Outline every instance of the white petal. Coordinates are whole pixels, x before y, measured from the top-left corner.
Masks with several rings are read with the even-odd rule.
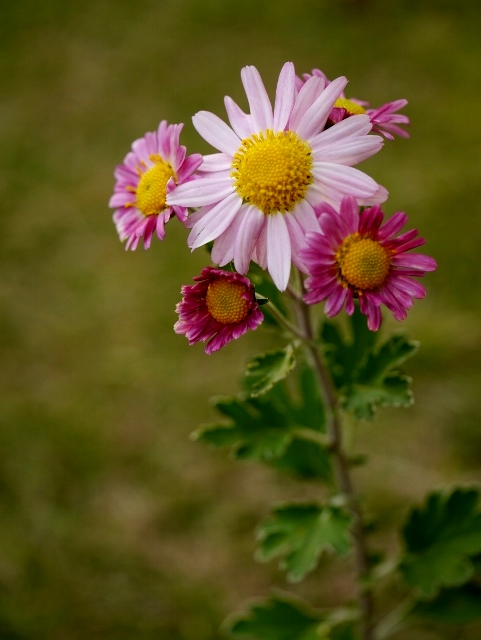
[[[326,187],[336,189],[340,195],[352,195],[357,198],[367,198],[372,196],[377,192],[379,185],[371,178],[366,174],[354,168],[341,165],[326,163],[315,163],[313,167],[312,173],[315,179],[314,185],[319,184]]]
[[[274,113],[273,127],[274,131],[283,131],[286,127],[293,108],[296,97],[295,76],[294,66],[292,62],[287,62],[283,67],[280,74],[277,86]]]
[[[203,161],[198,170],[198,171],[203,172],[215,172],[220,171],[227,170],[231,168],[232,161],[232,157],[226,154],[222,153],[215,154],[203,155]]]
[[[294,131],[297,131],[297,128],[302,118],[311,105],[314,103],[321,94],[325,86],[325,82],[324,79],[317,76],[313,76],[307,80],[300,90],[295,102],[289,124],[289,128]]]
[[[318,162],[326,162],[351,166],[360,162],[370,157],[379,151],[383,145],[383,139],[379,136],[375,136],[371,135],[354,138],[323,147],[314,153],[314,168]]]
[[[204,177],[179,185],[171,192],[167,194],[166,201],[168,205],[177,205],[189,207],[196,207],[216,203],[233,193],[235,189],[233,181],[228,174],[219,178],[215,177]]]
[[[312,231],[316,232],[320,232],[319,221],[313,208],[306,199],[297,204],[291,215],[297,221],[304,233],[307,233]]]
[[[284,291],[286,289],[289,279],[291,264],[291,243],[287,226],[282,213],[272,214],[267,216],[267,237],[266,241],[267,249],[267,264],[268,270],[275,284],[280,291]]]
[[[254,131],[251,118],[248,114],[245,114],[235,102],[228,96],[225,96],[224,102],[229,121],[233,129],[240,139],[242,139],[250,137]]]
[[[329,114],[336,100],[343,90],[347,83],[347,79],[341,76],[329,84],[324,90],[320,96],[305,113],[296,129],[299,136],[307,140],[320,132],[323,128],[327,120]]]
[[[241,72],[241,77],[250,107],[253,127],[256,133],[268,129],[272,129],[273,125],[273,120],[272,107],[265,88],[259,73],[255,67],[251,66],[245,66]]]
[[[193,227],[188,239],[188,245],[192,250],[213,240],[223,233],[231,223],[241,207],[242,201],[236,192],[221,201],[214,207],[197,223]]]
[[[234,264],[237,271],[242,274],[247,273],[251,259],[261,231],[265,221],[265,215],[256,207],[250,206],[246,209],[246,213],[239,228],[235,243],[234,252]]]
[[[232,157],[240,146],[240,139],[228,125],[215,114],[206,111],[202,111],[195,114],[192,119],[194,126],[200,135],[215,148],[222,152],[226,153]]]
[[[211,255],[212,261],[220,266],[223,266],[234,260],[234,250],[236,238],[238,237],[239,228],[245,216],[247,208],[243,206],[236,215],[231,223],[223,233],[219,237],[215,239]]]
[[[288,213],[284,215],[290,238],[291,243],[292,261],[296,267],[305,273],[309,272],[306,266],[299,256],[300,250],[306,246],[306,237],[304,232],[295,217],[292,214]]]
[[[347,138],[362,136],[368,134],[372,128],[372,124],[368,116],[360,114],[349,117],[343,120],[313,137],[310,141],[311,148],[315,151],[325,146],[345,140]]]

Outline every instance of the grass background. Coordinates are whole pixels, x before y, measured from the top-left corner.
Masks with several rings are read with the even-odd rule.
[[[427,278],[429,298],[415,306],[403,327],[424,346],[408,368],[415,380],[416,406],[406,411],[382,411],[375,422],[356,427],[356,448],[371,453],[371,463],[356,474],[369,511],[377,516],[379,546],[396,549],[399,541],[390,531],[404,519],[407,504],[420,501],[426,489],[457,483],[479,483],[481,476],[480,343],[479,249],[481,238],[480,171],[481,158],[480,5],[476,0],[291,0],[164,0],[104,0],[77,2],[20,0],[2,5],[0,20],[0,205],[2,210],[0,299],[1,397],[0,434],[0,639],[5,640],[168,640],[215,640],[220,621],[247,598],[264,595],[270,586],[286,587],[276,565],[260,566],[253,561],[253,529],[272,501],[315,493],[267,470],[237,464],[188,440],[190,431],[214,416],[206,398],[235,392],[244,361],[275,341],[264,328],[209,358],[172,331],[179,291],[206,264],[206,252],[186,250],[186,230],[172,222],[165,243],[154,242],[150,252],[125,253],[117,238],[107,203],[113,187],[113,169],[136,139],[165,119],[186,124],[182,139],[190,151],[210,151],[191,126],[191,115],[202,108],[222,114],[225,93],[246,106],[239,74],[244,64],[256,64],[272,93],[283,62],[293,60],[299,73],[320,66],[331,78],[345,74],[350,80],[347,94],[369,100],[373,106],[406,96],[412,138],[386,144],[382,152],[362,166],[392,193],[385,211],[407,210],[440,268]],[[292,589],[320,606],[350,595],[350,564],[324,564],[307,582]],[[476,629],[426,629],[398,638],[478,638]]]

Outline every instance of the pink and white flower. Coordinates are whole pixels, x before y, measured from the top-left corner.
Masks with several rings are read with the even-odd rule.
[[[353,166],[380,150],[383,142],[381,137],[368,135],[373,127],[367,114],[353,117],[324,131],[327,120],[335,102],[348,82],[343,76],[326,85],[324,78],[315,76],[306,81],[301,89],[297,91],[294,65],[289,62],[283,66],[278,81],[275,103],[273,109],[258,70],[252,66],[243,67],[241,74],[250,109],[247,115],[229,96],[224,99],[230,126],[213,113],[202,111],[194,115],[193,122],[197,130],[219,152],[205,157],[197,180],[178,186],[166,195],[169,206],[202,207],[186,222],[192,229],[187,242],[193,250],[214,240],[212,260],[221,267],[233,260],[237,272],[246,274],[251,259],[268,271],[277,287],[283,292],[288,283],[292,261],[299,269],[306,271],[300,255],[307,232],[319,229],[314,207],[322,202],[338,205],[345,194],[352,194],[363,205],[383,202],[387,196],[386,190]]]
[[[424,244],[425,238],[416,238],[418,231],[414,229],[395,237],[407,221],[407,214],[398,211],[383,225],[384,214],[378,205],[363,210],[360,214],[357,202],[353,197],[345,197],[341,203],[339,213],[327,204],[322,205],[317,209],[321,231],[307,234],[307,248],[301,250],[301,256],[309,270],[309,276],[306,280],[307,293],[305,297],[305,303],[313,304],[326,300],[325,312],[328,317],[336,316],[344,306],[349,316],[353,314],[355,307],[354,300],[358,298],[361,312],[367,316],[368,328],[373,331],[378,330],[382,320],[380,305],[384,304],[398,321],[404,320],[415,299],[422,299],[426,294],[426,289],[413,277],[421,277],[437,268],[436,260],[426,255],[407,253],[411,250]]]
[[[174,326],[175,333],[187,336],[190,345],[200,341],[208,341],[204,352],[208,355],[220,349],[229,342],[242,336],[249,330],[255,330],[264,318],[256,301],[254,287],[249,279],[237,273],[229,272],[211,267],[207,267],[202,270],[201,275],[194,278],[196,285],[183,285],[182,290],[183,300],[177,304],[176,311],[179,315],[179,319]]]
[[[144,248],[149,249],[154,231],[161,241],[165,236],[165,225],[174,213],[184,223],[188,214],[186,207],[166,203],[167,193],[177,185],[188,181],[202,162],[202,157],[199,153],[186,157],[186,148],[178,143],[183,124],[168,125],[166,121],[162,121],[156,132],[149,132],[132,144],[132,151],[127,154],[122,165],[118,165],[115,170],[116,185],[108,206],[116,209],[113,218],[121,241],[127,240],[126,249],[135,250],[142,237],[144,241]]]
[[[376,109],[369,108],[369,103],[355,98],[346,99],[344,91],[336,101],[329,115],[328,122],[328,126],[339,122],[354,115],[363,114],[368,115],[372,124],[372,132],[381,134],[389,140],[394,140],[393,134],[401,137],[408,138],[410,134],[400,127],[399,124],[409,125],[410,121],[407,115],[396,113],[401,109],[407,105],[408,101],[404,99],[400,99],[387,103]],[[303,74],[303,80],[297,77],[297,87],[300,89],[307,80],[314,76],[320,77],[329,85],[329,81],[326,75],[320,69],[313,69],[311,74]]]

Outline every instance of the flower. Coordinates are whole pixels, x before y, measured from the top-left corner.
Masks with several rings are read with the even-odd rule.
[[[193,173],[202,164],[202,157],[199,153],[186,157],[186,148],[179,145],[179,137],[184,124],[169,125],[165,120],[160,123],[157,132],[149,132],[132,144],[132,151],[127,154],[122,165],[116,167],[115,174],[116,182],[109,206],[116,209],[113,219],[122,242],[127,239],[126,248],[135,250],[141,238],[144,237],[144,248],[149,249],[154,230],[161,241],[165,236],[164,225],[174,213],[183,223],[187,217],[187,208],[180,206],[173,206],[166,203],[167,193],[177,184],[183,183],[190,179]]]
[[[426,294],[426,289],[412,277],[423,277],[426,272],[435,270],[437,266],[433,258],[420,254],[408,254],[407,252],[426,243],[424,238],[416,238],[418,231],[414,229],[394,237],[407,222],[407,214],[398,211],[382,226],[384,215],[378,205],[363,210],[359,216],[359,207],[353,197],[344,197],[338,214],[330,205],[322,205],[317,211],[322,232],[308,233],[307,238],[307,247],[301,251],[301,256],[309,270],[309,276],[306,280],[307,293],[304,301],[312,305],[326,299],[325,312],[328,317],[336,316],[344,305],[349,316],[355,311],[354,299],[358,298],[361,312],[367,316],[368,328],[375,332],[381,325],[381,304],[385,305],[399,322],[404,320],[413,303],[413,298],[422,299]]]
[[[335,103],[329,115],[328,124],[332,125],[354,115],[363,114],[367,114],[373,126],[372,132],[379,133],[390,140],[394,139],[393,134],[406,138],[409,137],[409,133],[398,126],[399,124],[410,125],[410,120],[405,114],[395,113],[401,109],[409,103],[404,99],[400,99],[387,103],[376,109],[368,108],[369,103],[353,98],[347,99],[343,92]],[[317,69],[313,69],[311,74],[303,74],[304,80],[297,78],[296,83],[299,90],[306,81],[313,76],[321,77],[328,85],[330,81],[321,70]]]
[[[186,223],[192,228],[188,241],[190,247],[194,249],[214,240],[212,260],[221,267],[233,260],[237,272],[247,274],[251,259],[268,271],[279,290],[284,291],[289,279],[291,263],[306,271],[298,252],[305,243],[305,233],[319,229],[313,207],[323,201],[337,205],[345,194],[353,194],[361,204],[372,204],[386,200],[387,192],[371,178],[351,166],[375,154],[382,147],[382,138],[368,135],[372,127],[367,115],[357,116],[323,131],[329,112],[348,81],[342,76],[326,86],[323,79],[313,76],[297,92],[294,65],[289,62],[283,66],[278,80],[275,104],[273,109],[258,70],[252,66],[243,67],[241,75],[251,112],[246,115],[230,97],[224,99],[231,128],[213,113],[202,111],[194,116],[193,123],[199,133],[220,152],[205,157],[197,180],[181,185],[167,195],[167,203],[174,205],[201,207]]]
[[[174,329],[177,334],[184,334],[188,339],[190,345],[200,341],[208,341],[204,352],[208,355],[218,350],[231,341],[240,337],[246,333],[248,329],[254,330],[262,323],[264,316],[259,309],[255,297],[254,287],[249,279],[237,273],[229,272],[211,267],[207,267],[202,270],[201,275],[194,278],[195,285],[184,285],[181,290],[183,297],[182,301],[176,305],[176,311],[179,315],[179,320],[174,324]]]

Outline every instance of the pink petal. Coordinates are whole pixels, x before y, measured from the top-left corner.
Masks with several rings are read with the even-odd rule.
[[[194,115],[192,119],[194,126],[200,135],[215,148],[222,152],[226,153],[232,157],[236,152],[240,146],[240,139],[228,125],[215,114],[205,111],[200,111]]]
[[[359,209],[357,202],[353,196],[347,196],[342,199],[340,210],[340,214],[342,218],[345,223],[348,234],[355,234],[358,230],[360,220]]]
[[[267,216],[267,237],[266,241],[267,247],[267,264],[268,270],[275,284],[280,291],[284,291],[287,286],[290,274],[291,260],[291,244],[287,227],[284,216],[281,212],[276,214],[271,214]]]
[[[347,288],[339,285],[331,294],[327,300],[324,309],[325,314],[329,317],[333,317],[338,314],[341,310],[344,304],[345,299],[347,294]]]
[[[421,254],[401,254],[393,257],[392,262],[393,265],[415,269],[421,271],[434,271],[437,267],[437,263],[432,257]]]
[[[260,75],[255,66],[246,66],[241,71],[241,77],[249,104],[254,132],[258,132],[273,128],[273,118],[272,107]]]
[[[406,223],[408,219],[407,213],[402,212],[396,212],[380,229],[377,238],[381,241],[386,240],[394,235],[399,232]]]

